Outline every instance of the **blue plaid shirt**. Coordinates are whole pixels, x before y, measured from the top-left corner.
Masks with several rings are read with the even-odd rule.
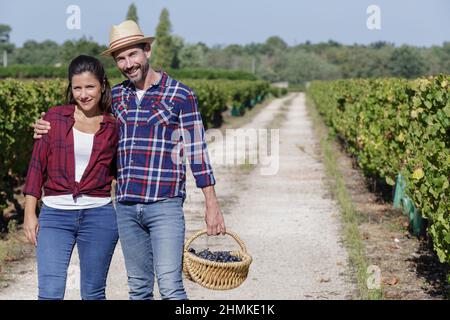
[[[205,138],[205,133],[195,94],[189,87],[173,79],[164,72],[160,72],[162,76],[159,82],[148,89],[140,101],[137,100],[136,89],[130,81],[125,81],[113,87],[112,92],[112,112],[120,123],[120,134],[117,159],[117,185],[116,194],[118,202],[128,201],[142,203],[152,202],[172,197],[179,196],[185,198],[186,164],[185,157],[189,160],[190,165],[197,187],[201,188],[215,184],[215,180],[209,160]]]

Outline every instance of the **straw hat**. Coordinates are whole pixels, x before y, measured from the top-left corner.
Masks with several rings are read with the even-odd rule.
[[[154,39],[154,37],[145,37],[137,23],[131,20],[127,20],[117,25],[112,26],[110,34],[109,49],[101,53],[101,56],[107,56],[120,49],[140,43],[148,43],[150,46]]]

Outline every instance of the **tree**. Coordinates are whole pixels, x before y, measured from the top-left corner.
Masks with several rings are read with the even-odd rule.
[[[327,61],[340,66],[343,77],[348,78],[356,78],[385,77],[390,76],[391,72],[389,65],[389,59],[392,53],[392,48],[388,46],[383,47],[379,49],[374,49],[370,47],[363,47],[353,46],[349,48],[345,48],[345,55],[339,60],[335,61],[327,58]]]
[[[305,52],[300,50],[292,51],[292,50],[281,53],[276,57],[273,65],[273,69],[278,75],[279,80],[284,81],[288,81],[294,84],[303,84],[308,81],[315,80],[328,80],[340,78],[339,68],[329,63],[325,60],[315,54]]]
[[[9,40],[9,34],[11,31],[11,27],[6,24],[0,24],[0,52],[2,55],[4,50],[5,51],[9,53],[13,52],[14,48],[14,44],[10,43]]]
[[[206,55],[206,67],[211,68],[218,68],[222,69],[226,68],[226,69],[231,67],[231,57],[225,54],[225,52],[222,46],[216,45],[209,49]]]
[[[244,45],[243,49],[246,53],[250,55],[254,55],[263,54],[265,49],[265,45],[262,43],[249,43],[251,44]]]
[[[426,72],[426,66],[424,61],[417,49],[404,45],[400,47],[395,49],[392,54],[389,61],[389,65],[391,72],[393,76],[409,78],[413,78],[418,77],[422,75]]]
[[[33,40],[29,40],[24,43],[22,48],[17,48],[12,59],[14,64],[33,65],[37,65],[50,66],[55,64],[61,62],[60,55],[60,46],[56,42],[49,40],[44,41],[40,43]]]
[[[173,37],[172,35],[173,53],[173,57],[171,63],[171,68],[177,69],[180,68],[181,61],[180,60],[180,54],[184,46],[184,41],[182,37],[175,35]]]
[[[272,56],[282,51],[287,49],[288,46],[285,41],[281,38],[277,36],[272,36],[267,39],[265,43],[265,52],[270,56]]]
[[[0,24],[0,43],[9,43],[9,34],[11,31],[11,27],[8,25]]]
[[[126,20],[132,20],[138,23],[138,20],[137,9],[134,3],[133,3],[129,6],[128,11],[126,16]]]
[[[104,64],[105,68],[115,67],[114,60],[109,57],[100,57],[100,53],[107,49],[106,47],[101,45],[94,41],[90,37],[89,39],[84,36],[77,40],[71,40],[65,41],[61,47],[61,51],[60,56],[63,63],[68,65],[72,59],[79,55],[84,54],[99,57],[100,61]]]
[[[12,53],[15,47],[14,44],[10,43],[9,41],[10,37],[9,35],[11,31],[11,27],[8,25],[0,24],[0,60],[6,50],[7,53]]]
[[[198,43],[193,45],[187,45],[182,48],[179,55],[180,63],[180,68],[202,68],[206,67],[206,55],[208,51],[208,47],[202,43]]]
[[[442,54],[441,57],[440,61],[441,60],[440,72],[443,73],[450,74],[450,42],[444,42],[444,43],[441,50]]]
[[[428,65],[432,65],[429,71],[430,74],[437,74],[439,73],[450,74],[450,42],[444,42],[442,46],[434,46],[430,48],[430,49],[426,51],[426,56],[425,60],[426,60]],[[436,64],[436,66],[433,65]]]
[[[155,43],[153,47],[153,64],[157,69],[162,68],[175,68],[177,64],[177,45],[176,41],[171,35],[171,23],[169,18],[169,14],[168,9],[164,8],[161,13],[158,25],[156,29],[156,38]]]
[[[379,49],[389,46],[389,47],[393,47],[394,45],[394,44],[384,41],[378,41],[371,43],[369,46],[370,48]]]

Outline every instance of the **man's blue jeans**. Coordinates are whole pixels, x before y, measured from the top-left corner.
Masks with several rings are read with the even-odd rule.
[[[118,238],[116,215],[113,205],[111,203],[100,207],[91,209],[71,210],[56,209],[43,205],[39,217],[39,229],[37,237],[37,247],[36,251],[38,271],[39,300],[60,300],[64,298],[66,284],[67,272],[74,245],[77,244],[80,263],[80,279],[81,299],[86,300],[105,300],[105,291],[107,276],[110,264]]]
[[[187,298],[182,279],[182,259],[185,234],[185,222],[183,210],[183,198],[176,197],[146,204],[127,202],[117,202],[116,207],[120,239],[126,266],[131,300],[153,300],[154,278],[156,273],[160,294],[162,299],[182,300]]]

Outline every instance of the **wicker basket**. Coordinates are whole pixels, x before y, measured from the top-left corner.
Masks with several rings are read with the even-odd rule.
[[[230,235],[239,245],[242,250],[236,251],[232,251],[231,254],[242,259],[242,261],[236,262],[217,262],[204,259],[188,251],[191,243],[198,237],[207,233],[205,229],[198,232],[185,242],[183,260],[183,272],[188,279],[195,282],[204,287],[215,290],[226,290],[235,288],[242,284],[247,277],[252,258],[247,252],[245,244],[243,242],[234,232],[226,231],[226,234]]]

